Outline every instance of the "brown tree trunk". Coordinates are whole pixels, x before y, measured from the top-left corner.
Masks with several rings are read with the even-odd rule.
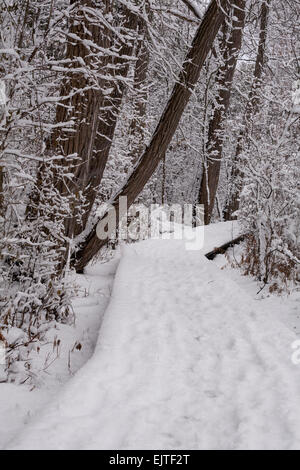
[[[118,56],[109,54],[115,41],[110,28],[99,23],[99,19],[93,17],[92,13],[98,2],[87,0],[78,3],[78,7],[72,15],[70,27],[66,58],[70,60],[70,72],[64,80],[61,91],[62,98],[57,108],[55,124],[67,123],[72,120],[75,124],[69,128],[60,126],[53,132],[47,143],[47,153],[63,155],[64,159],[54,175],[55,186],[62,196],[72,195],[73,199],[70,217],[65,220],[65,236],[72,239],[84,230],[90,212],[94,203],[108,158],[125,87],[119,77],[126,78],[129,66],[129,58],[133,52],[135,35],[128,37],[128,30],[136,31],[138,22],[138,17],[130,11],[124,8],[124,15],[125,19],[122,27],[126,33],[126,40],[119,45]],[[95,78],[98,71],[103,75],[107,74],[107,78],[100,78],[95,83],[85,71],[91,69],[95,72]],[[38,189],[31,201],[33,208],[28,209],[31,218],[35,217],[34,207],[38,208]],[[112,12],[112,0],[102,0],[103,14]],[[42,164],[38,171],[37,188],[42,180],[47,169],[47,164]],[[97,46],[104,50],[104,55],[97,59]],[[84,13],[84,7],[90,7],[88,18]],[[95,48],[86,46],[86,41],[95,43]],[[85,204],[85,209],[82,215],[82,210],[83,200]],[[73,177],[64,178],[65,172]],[[72,70],[79,68],[78,74]]]
[[[239,209],[239,197],[242,187],[243,173],[240,167],[240,156],[243,150],[247,137],[251,131],[251,124],[258,109],[259,99],[258,92],[261,85],[261,80],[265,62],[265,54],[267,35],[268,16],[271,0],[266,0],[262,3],[261,12],[261,17],[259,43],[254,71],[254,76],[245,111],[243,126],[239,134],[231,175],[232,186],[234,186],[234,190],[230,192],[227,205],[224,211],[224,220],[232,220],[237,218],[233,214]]]
[[[86,70],[98,71],[105,68],[110,59],[108,54],[99,60],[95,56],[95,48],[87,45],[87,41],[91,42],[91,37],[94,45],[109,50],[112,44],[111,32],[107,27],[100,25],[97,16],[93,17],[92,8],[96,6],[96,2],[92,0],[84,0],[80,2],[76,0],[70,0],[70,5],[74,5],[70,15],[69,30],[67,36],[67,44],[65,57],[66,67],[70,70],[65,74],[60,91],[60,99],[57,105],[55,120],[56,126],[46,143],[46,155],[60,155],[64,157],[54,174],[54,185],[62,195],[73,194],[77,200],[82,187],[78,176],[92,158],[93,144],[97,130],[96,126],[99,108],[101,104],[101,81],[95,80],[96,72],[91,79]],[[36,189],[31,198],[27,213],[27,217],[35,219],[39,206],[39,187],[49,170],[47,163],[42,163],[38,169]],[[71,236],[74,229],[74,219],[76,212],[75,207],[65,223],[66,227],[66,236]],[[104,13],[109,11],[111,0],[103,0],[102,5]],[[72,179],[63,177],[65,172],[73,175]],[[89,19],[86,14],[86,8],[90,8]]]
[[[203,170],[199,193],[198,202],[204,205],[204,220],[205,224],[209,224],[212,216],[219,180],[223,145],[223,137],[222,132],[227,113],[229,108],[232,84],[238,56],[241,47],[243,30],[245,22],[245,0],[235,1],[235,5],[232,11],[233,18],[229,38],[227,38],[228,34],[228,27],[225,21],[223,25],[221,45],[222,53],[222,65],[219,70],[216,81],[217,81],[218,94],[210,122],[209,121],[208,139],[206,147],[206,161],[203,165]]]
[[[72,179],[66,178],[60,173],[56,173],[56,186],[61,195],[73,194],[74,200],[73,211],[65,222],[65,236],[71,238],[83,228],[78,221],[77,208],[80,204],[80,200],[85,196],[86,178],[90,164],[93,158],[94,142],[96,138],[99,110],[104,100],[101,92],[105,85],[103,80],[94,83],[84,71],[89,70],[104,70],[111,59],[108,54],[99,61],[93,58],[93,47],[89,48],[85,45],[85,41],[92,39],[95,45],[109,50],[112,44],[111,32],[104,25],[98,26],[98,20],[89,14],[89,19],[82,8],[87,7],[94,8],[97,2],[86,0],[84,2],[80,2],[77,13],[72,19],[69,36],[66,57],[71,59],[71,68],[77,67],[82,70],[78,73],[70,72],[70,76],[66,78],[60,94],[68,98],[62,100],[57,108],[56,123],[62,123],[73,120],[75,124],[69,131],[59,128],[52,134],[48,144],[49,152],[62,154],[64,158],[63,163],[69,174],[73,174]],[[108,12],[111,6],[109,1],[105,0],[103,4],[104,10]],[[76,35],[79,39],[71,39]],[[78,91],[74,95],[74,89]],[[83,61],[85,65],[83,70]]]
[[[170,98],[153,135],[150,143],[142,155],[127,182],[114,199],[113,204],[118,214],[119,200],[119,196],[127,196],[128,207],[132,204],[143,189],[145,185],[153,174],[164,155],[176,130],[192,92],[197,82],[203,65],[208,53],[211,48],[217,33],[224,19],[228,3],[232,4],[235,0],[221,0],[220,2],[216,0],[212,0],[197,31],[189,51],[184,62],[179,78],[174,87]],[[98,239],[96,232],[97,225],[96,223],[77,253],[74,262],[76,268],[80,273],[88,263],[99,250],[108,241]]]
[[[135,68],[134,81],[134,94],[135,92],[134,101],[134,116],[131,123],[129,132],[130,132],[132,160],[132,163],[135,164],[143,150],[145,141],[146,113],[148,92],[147,91],[147,79],[149,63],[149,53],[146,41],[146,25],[144,20],[140,19],[139,22],[139,37],[136,49],[136,54],[137,60]]]
[[[97,194],[108,159],[115,131],[125,89],[125,85],[120,79],[121,76],[124,80],[127,76],[130,62],[128,58],[132,56],[134,51],[134,34],[131,39],[127,38],[126,42],[122,44],[119,50],[119,57],[113,58],[112,62],[112,78],[104,86],[112,89],[110,95],[103,97],[101,105],[103,109],[99,111],[97,130],[93,147],[93,153],[88,165],[82,168],[77,177],[81,183],[87,202],[87,208],[82,219],[82,225],[73,232],[76,237],[85,227],[91,210],[95,201]],[[135,33],[138,27],[138,16],[126,9],[124,11],[126,16],[123,27]]]

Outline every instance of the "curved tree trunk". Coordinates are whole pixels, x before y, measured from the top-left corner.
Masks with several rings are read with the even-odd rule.
[[[197,31],[189,51],[183,64],[182,70],[172,92],[169,100],[153,135],[149,145],[141,156],[135,168],[127,182],[113,200],[113,204],[118,214],[119,200],[119,196],[127,196],[128,206],[133,203],[144,187],[156,169],[167,149],[176,130],[192,92],[197,82],[203,65],[225,16],[225,10],[229,4],[234,3],[234,0],[226,1],[228,0],[212,0]],[[88,263],[99,250],[108,241],[98,239],[96,232],[97,225],[96,223],[77,253],[73,262],[78,272],[81,272]]]

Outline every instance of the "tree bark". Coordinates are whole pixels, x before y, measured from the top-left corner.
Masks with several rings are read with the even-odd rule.
[[[111,29],[103,24],[99,24],[97,17],[93,17],[93,8],[99,8],[98,2],[90,0],[79,1],[77,9],[73,12],[69,31],[66,58],[70,60],[70,72],[65,77],[60,94],[62,98],[58,104],[55,120],[56,124],[73,121],[74,125],[68,128],[57,127],[47,142],[47,154],[56,154],[65,156],[62,162],[57,168],[54,175],[54,185],[62,196],[72,195],[73,199],[70,216],[65,220],[65,236],[70,239],[80,234],[84,229],[97,195],[98,190],[108,158],[122,101],[125,86],[119,77],[126,78],[128,73],[130,58],[133,54],[135,34],[131,38],[127,36],[130,29],[134,34],[138,24],[138,17],[128,9],[124,9],[124,21],[122,27],[126,34],[126,41],[119,44],[118,55],[110,55],[109,52],[114,44],[114,37]],[[28,213],[30,218],[36,217],[35,210],[39,205],[39,193],[38,188],[48,170],[47,164],[42,164],[38,170],[37,189],[33,195]],[[102,0],[103,13],[112,13],[112,0]],[[97,46],[105,51],[99,60],[97,57]],[[64,173],[72,174],[72,178],[64,178]],[[102,74],[102,78],[96,79],[98,71]],[[90,46],[85,46],[92,41],[96,47]],[[88,15],[85,14],[85,7],[89,8]],[[85,209],[82,214],[83,201]],[[105,71],[109,66],[109,73]],[[92,73],[85,73],[90,69]],[[71,0],[71,4],[77,2]]]
[[[65,78],[60,95],[72,97],[63,99],[57,108],[56,123],[62,123],[73,120],[76,125],[68,131],[59,129],[52,134],[48,144],[48,152],[62,154],[64,158],[63,163],[69,174],[73,174],[72,179],[64,177],[59,170],[55,176],[56,180],[55,184],[61,195],[72,194],[75,199],[72,213],[65,223],[65,236],[71,238],[83,229],[78,221],[77,206],[79,200],[85,197],[85,189],[87,185],[87,174],[93,158],[94,142],[96,138],[99,111],[103,104],[104,98],[101,90],[105,88],[106,83],[101,79],[94,83],[84,71],[82,62],[84,62],[86,70],[104,70],[111,59],[107,53],[100,61],[93,59],[93,47],[87,48],[84,42],[92,39],[95,45],[99,46],[108,51],[112,44],[111,31],[105,26],[97,24],[97,19],[86,15],[84,7],[94,8],[96,5],[94,1],[86,0],[79,5],[77,15],[73,18],[70,28],[66,57],[71,59],[71,68],[70,75]],[[109,11],[110,1],[105,0],[103,4],[104,12]],[[81,69],[79,73],[73,73],[72,67]],[[74,41],[73,36],[79,37]],[[77,93],[73,94],[76,89]]]
[[[224,213],[224,220],[235,220],[237,217],[232,215],[239,209],[239,197],[242,187],[243,173],[240,167],[240,157],[251,128],[251,124],[258,109],[259,99],[258,92],[261,86],[262,75],[265,63],[265,53],[267,37],[268,16],[271,0],[266,0],[262,3],[261,10],[261,14],[260,33],[253,80],[246,107],[244,118],[243,126],[239,134],[234,160],[232,168],[231,177],[232,186],[234,186],[234,190],[230,192],[227,204]]]
[[[136,54],[137,60],[135,68],[134,81],[134,116],[131,122],[129,131],[131,143],[132,163],[135,164],[143,150],[145,141],[146,114],[148,93],[147,88],[147,80],[149,64],[149,52],[146,41],[147,28],[144,19],[139,19],[139,36],[136,49]]]
[[[208,53],[211,48],[218,31],[224,19],[228,4],[232,4],[234,0],[226,1],[228,0],[212,0],[197,31],[189,51],[183,64],[182,70],[174,87],[170,98],[156,128],[149,145],[141,156],[134,170],[126,183],[113,200],[113,205],[118,215],[119,201],[119,196],[127,196],[128,207],[132,204],[143,189],[145,185],[153,174],[164,155],[178,126],[179,122],[193,90],[197,82],[203,65]],[[73,262],[78,272],[81,272],[88,263],[99,250],[108,241],[98,239],[96,232],[97,224],[95,224],[76,255],[76,259]]]
[[[95,201],[97,194],[108,159],[115,131],[125,89],[125,85],[120,79],[120,77],[124,79],[127,77],[130,62],[128,58],[133,56],[135,33],[131,40],[127,38],[126,42],[122,44],[119,50],[119,57],[112,59],[112,75],[113,81],[106,83],[106,87],[110,87],[112,90],[109,96],[103,98],[102,103],[103,110],[99,112],[97,132],[94,144],[94,151],[89,163],[81,172],[78,177],[81,182],[87,202],[87,209],[82,219],[82,226],[74,231],[74,236],[78,235],[85,227],[91,210]],[[126,16],[123,26],[127,30],[136,33],[138,26],[138,16],[133,13],[127,8],[124,12]]]
[[[232,84],[237,62],[238,55],[241,47],[243,30],[245,22],[245,0],[240,0],[235,2],[232,12],[233,17],[230,34],[228,40],[228,27],[225,21],[223,25],[221,44],[222,52],[222,64],[220,68],[216,79],[218,92],[211,120],[209,122],[208,139],[206,147],[206,160],[203,165],[203,170],[199,193],[198,202],[204,205],[204,223],[209,224],[212,216],[219,180],[220,171],[223,147],[223,127],[228,111],[230,103]]]
[[[70,5],[74,5],[70,15],[69,31],[66,38],[67,42],[65,57],[67,71],[63,79],[60,91],[60,98],[56,108],[55,122],[56,126],[46,142],[46,155],[63,155],[63,159],[54,173],[53,180],[54,185],[61,195],[74,194],[78,199],[82,186],[78,177],[91,159],[93,150],[91,143],[95,140],[97,119],[101,98],[101,89],[105,84],[96,79],[97,70],[104,70],[110,59],[108,54],[102,56],[100,60],[95,57],[93,44],[108,51],[112,44],[111,32],[106,26],[98,24],[99,20],[93,14],[93,9],[97,3],[92,0],[84,0],[80,2],[76,0],[70,0]],[[49,169],[47,163],[42,163],[38,169],[36,188],[31,197],[27,212],[28,217],[34,219],[39,207],[39,188],[43,179],[47,176]],[[72,213],[65,222],[66,230],[66,236],[71,236],[75,226],[74,219],[77,210],[73,209]],[[102,0],[103,13],[109,11],[111,0]],[[65,172],[73,175],[72,179],[63,177]],[[90,9],[88,18],[86,12],[86,8]],[[58,124],[66,123],[65,127]],[[91,70],[91,74],[86,72]]]

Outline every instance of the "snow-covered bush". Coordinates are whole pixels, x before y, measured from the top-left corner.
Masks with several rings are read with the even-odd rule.
[[[299,281],[299,268],[300,206],[299,191],[300,187],[299,138],[299,97],[298,60],[293,46],[296,32],[294,17],[296,5],[287,3],[280,0],[273,0],[268,17],[266,42],[262,57],[263,68],[261,76],[253,89],[253,67],[247,61],[240,66],[238,73],[240,80],[234,92],[231,109],[233,120],[226,123],[226,137],[224,169],[219,192],[225,200],[231,192],[236,193],[238,202],[233,208],[236,216],[240,219],[248,236],[244,255],[242,259],[245,272],[268,284],[270,290],[286,290],[291,283]],[[246,46],[249,40],[248,32],[245,36]],[[247,99],[250,104],[247,113]],[[246,104],[241,108],[241,102]]]
[[[5,85],[5,109],[0,115],[0,262],[0,332],[4,336],[11,351],[8,364],[8,380],[15,380],[16,363],[20,361],[20,367],[25,374],[23,359],[32,346],[43,339],[42,331],[47,323],[53,320],[68,321],[72,319],[68,288],[64,287],[65,272],[58,269],[66,248],[64,236],[64,220],[70,211],[71,198],[61,196],[54,185],[53,178],[61,157],[47,155],[46,146],[54,116],[57,91],[63,75],[50,70],[49,61],[59,59],[62,48],[62,38],[48,28],[52,20],[51,15],[55,15],[58,23],[61,27],[66,21],[62,11],[68,2],[61,1],[57,3],[57,9],[53,13],[52,2],[27,2],[25,17],[21,2],[9,1],[6,6],[0,6],[0,20],[3,33],[0,40],[0,53],[1,57],[0,78]],[[47,170],[41,179],[37,177],[40,166],[48,161]],[[11,341],[11,332],[15,329],[23,341]],[[21,30],[15,28],[15,24],[23,24]]]
[[[240,209],[238,213],[248,237],[243,262],[246,273],[252,274],[265,283],[269,284],[270,291],[288,289],[289,284],[299,281],[300,245],[300,177],[299,152],[297,148],[298,118],[291,110],[282,109],[282,118],[260,133],[262,138],[258,140],[251,139],[242,159],[244,187],[240,196]],[[258,117],[263,118],[263,112]],[[272,103],[268,108],[273,108]]]

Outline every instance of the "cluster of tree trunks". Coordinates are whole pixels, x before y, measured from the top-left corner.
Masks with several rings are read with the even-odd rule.
[[[65,127],[58,125],[48,141],[47,146],[48,153],[64,156],[63,163],[68,177],[64,179],[64,172],[57,171],[55,175],[55,185],[61,195],[71,194],[75,197],[73,210],[65,224],[66,230],[65,234],[67,238],[76,237],[85,228],[89,214],[96,198],[98,190],[108,158],[120,109],[125,86],[120,77],[126,78],[129,67],[129,62],[128,58],[132,56],[135,42],[135,32],[138,26],[138,17],[129,10],[124,11],[124,21],[121,28],[133,31],[132,37],[123,42],[119,48],[118,55],[108,53],[112,48],[115,39],[110,28],[100,23],[96,15],[93,19],[92,12],[98,2],[87,0],[79,3],[71,0],[71,4],[78,4],[71,18],[66,55],[66,62],[70,62],[70,73],[66,75],[61,92],[61,100],[57,108],[56,119],[56,124],[66,123]],[[102,77],[95,83],[85,71],[89,69],[95,70],[95,77],[100,70]],[[104,0],[102,4],[104,14],[112,11],[112,0]],[[78,217],[78,210],[83,200],[85,204],[85,211]],[[47,169],[42,166],[39,172],[40,179]],[[96,49],[88,46],[91,37]],[[99,60],[96,53],[104,50]],[[67,127],[70,121],[74,122],[76,126]],[[90,7],[88,17],[84,7]],[[109,73],[105,78],[105,71],[109,65]],[[73,72],[77,67],[79,72]]]
[[[224,20],[229,5],[237,2],[225,0],[212,0],[198,28],[189,51],[184,61],[182,69],[168,102],[155,130],[151,140],[149,144],[139,159],[132,173],[124,186],[115,197],[112,203],[118,216],[119,202],[119,197],[123,196],[127,197],[128,205],[132,204],[143,189],[145,185],[153,174],[164,155],[175,133],[180,120],[194,88],[197,82],[203,65],[209,52],[211,49],[216,36]],[[100,240],[97,236],[96,229],[99,221],[97,221],[83,243],[73,259],[73,263],[77,271],[81,272],[88,263],[106,243],[106,240]],[[103,219],[108,215],[104,214]]]
[[[205,224],[210,222],[218,185],[223,144],[222,131],[229,106],[233,78],[241,45],[245,18],[245,0],[211,0],[198,28],[168,102],[162,114],[148,146],[144,149],[144,134],[143,121],[147,99],[147,72],[149,64],[149,55],[145,42],[147,26],[142,15],[123,6],[124,13],[121,28],[133,34],[127,40],[118,44],[118,53],[112,52],[118,40],[111,29],[91,13],[99,8],[99,3],[92,0],[77,1],[69,0],[74,9],[70,19],[66,57],[71,72],[66,74],[61,91],[61,99],[57,108],[55,129],[47,142],[47,154],[64,156],[61,171],[54,172],[54,185],[62,196],[72,194],[74,201],[70,216],[65,220],[65,236],[67,241],[87,231],[88,220],[95,202],[109,155],[125,90],[124,82],[128,73],[131,57],[136,60],[134,83],[139,98],[135,106],[135,115],[129,130],[135,136],[132,157],[135,168],[112,202],[118,216],[119,196],[126,196],[129,206],[134,202],[164,157],[199,77],[203,65],[221,27],[221,47],[222,59],[216,85],[218,93],[209,126],[207,148],[207,158],[204,166],[198,202],[205,206]],[[256,105],[256,92],[263,68],[266,33],[266,22],[269,0],[263,3],[259,49],[255,72],[255,77],[246,112],[245,121],[249,120]],[[79,273],[107,241],[98,239],[96,232],[97,220],[72,258],[72,263]],[[33,217],[38,206],[38,191],[32,195],[28,216]],[[104,0],[100,3],[104,14],[113,10],[112,0]],[[37,188],[47,172],[46,164],[41,164],[38,173]],[[199,19],[199,11],[187,0],[183,1]],[[85,68],[102,72],[94,83],[96,75],[84,73]],[[238,149],[246,135],[240,133]],[[110,71],[106,78],[104,71],[108,67]],[[82,207],[82,200],[86,206],[82,214]],[[96,52],[101,50],[107,52],[100,55]],[[93,46],[89,40],[92,36]],[[102,220],[108,215],[104,213]],[[237,150],[237,157],[241,150]]]
[[[98,191],[109,155],[125,88],[124,80],[127,76],[130,64],[130,59],[133,55],[136,35],[139,23],[139,17],[125,6],[122,10],[123,18],[121,28],[126,34],[126,41],[118,43],[111,28],[99,20],[96,13],[100,3],[92,0],[77,1],[71,0],[73,11],[71,11],[65,61],[70,71],[65,75],[60,93],[60,100],[56,110],[55,127],[46,144],[46,155],[63,155],[62,163],[54,168],[53,179],[54,186],[62,196],[72,195],[70,215],[65,220],[65,239],[70,240],[80,234],[85,228]],[[49,173],[49,163],[41,163],[38,171],[36,189],[31,196],[27,211],[27,217],[33,219],[38,216],[40,200],[40,188],[44,179]],[[102,15],[113,12],[113,4],[111,0],[102,0]],[[118,53],[112,53],[113,45],[115,49],[118,44]],[[63,269],[66,259],[61,261],[60,269]],[[102,78],[95,79],[98,75]]]

